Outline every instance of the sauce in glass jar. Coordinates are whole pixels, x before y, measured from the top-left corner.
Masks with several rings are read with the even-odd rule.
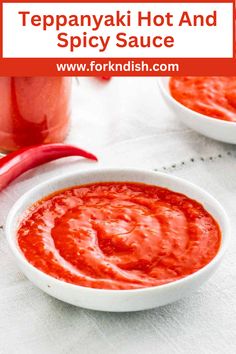
[[[70,112],[71,78],[65,77],[0,77],[0,149],[4,151],[12,151],[24,146],[36,144],[63,142],[68,132]]]

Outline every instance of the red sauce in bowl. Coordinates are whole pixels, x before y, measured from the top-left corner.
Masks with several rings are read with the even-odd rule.
[[[34,266],[45,273],[63,281],[87,287],[107,289],[133,289],[142,288],[165,284],[182,278],[199,270],[211,261],[217,253],[221,243],[221,235],[218,225],[211,215],[204,209],[202,205],[184,195],[159,187],[139,183],[119,182],[111,182],[83,185],[60,191],[38,202],[28,210],[21,223],[18,230],[18,244],[26,259]]]
[[[185,106],[197,112],[210,117],[233,122],[236,122],[236,77],[174,77],[170,79],[169,87],[171,94],[176,100]]]

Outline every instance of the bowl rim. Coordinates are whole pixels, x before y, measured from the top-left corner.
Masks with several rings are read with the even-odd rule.
[[[181,285],[198,277],[207,270],[209,270],[215,266],[222,258],[228,246],[230,239],[231,230],[229,218],[223,207],[216,198],[199,186],[185,179],[171,175],[162,172],[145,169],[129,168],[93,168],[80,171],[75,171],[51,178],[30,189],[19,198],[12,206],[7,216],[4,229],[8,244],[17,261],[30,269],[32,273],[34,273],[45,280],[71,290],[88,292],[96,294],[96,293],[105,294],[121,294],[125,295],[130,294],[134,294],[150,292],[166,289],[170,289],[176,286]],[[67,282],[56,278],[38,269],[29,262],[21,251],[17,243],[16,231],[12,236],[14,222],[19,226],[19,220],[16,220],[18,210],[29,200],[31,195],[38,191],[46,189],[60,181],[79,176],[97,173],[141,173],[158,178],[158,176],[185,185],[206,197],[210,203],[221,215],[225,230],[224,233],[221,229],[219,221],[215,219],[219,225],[222,237],[220,246],[218,252],[212,260],[199,270],[182,278],[165,284],[135,289],[107,289],[87,287]],[[81,184],[68,184],[68,188],[75,186]],[[141,182],[136,182],[151,185],[153,183]],[[45,197],[54,192],[48,193],[44,192]],[[22,213],[23,213],[31,206],[27,206]],[[132,182],[131,179],[127,178],[127,182]],[[202,202],[197,199],[196,200],[202,204]],[[54,191],[60,190],[60,187]],[[116,182],[120,182],[118,178]],[[87,182],[90,183],[97,183],[95,182]]]
[[[164,77],[158,77],[157,80],[158,85],[162,92],[172,103],[176,105],[180,108],[186,111],[186,113],[191,114],[202,120],[204,122],[208,122],[211,124],[215,124],[221,126],[235,126],[236,128],[236,122],[224,120],[205,115],[196,111],[193,110],[187,107],[175,99],[166,88],[163,83],[163,79],[167,79],[169,83],[171,77],[167,76]]]

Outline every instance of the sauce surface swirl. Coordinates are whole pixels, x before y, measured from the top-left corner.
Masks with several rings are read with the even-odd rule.
[[[69,189],[56,192],[33,205],[23,217],[18,230],[18,244],[27,260],[38,269],[58,279],[71,283],[88,287],[107,289],[135,289],[165,284],[182,278],[197,271],[211,261],[217,253],[221,242],[221,235],[218,225],[211,215],[204,209],[202,205],[186,196],[164,188],[140,183],[120,182],[108,182],[76,186]]]

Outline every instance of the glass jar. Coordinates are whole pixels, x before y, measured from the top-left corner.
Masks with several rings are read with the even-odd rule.
[[[63,142],[68,132],[70,114],[71,78],[61,77],[0,77],[0,149],[3,151],[12,151],[24,146],[45,143],[50,143]]]

